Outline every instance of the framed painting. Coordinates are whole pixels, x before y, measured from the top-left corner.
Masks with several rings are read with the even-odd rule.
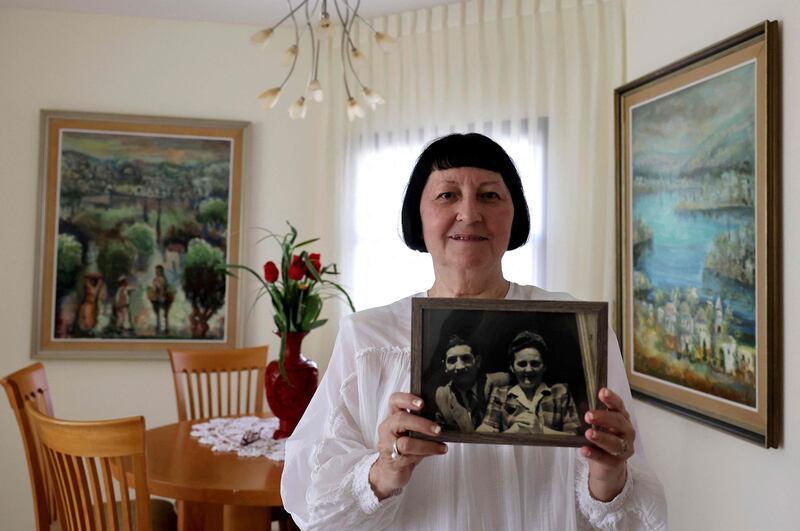
[[[442,433],[436,437],[414,432],[413,436],[435,440],[492,444],[519,444],[549,446],[578,446],[589,444],[583,434],[590,426],[583,421],[586,410],[604,407],[597,399],[597,391],[606,384],[607,364],[607,304],[590,302],[415,298],[412,307],[411,392],[421,397],[425,405],[421,415],[442,424]]]
[[[616,89],[615,93],[618,203],[618,321],[628,377],[636,396],[770,448],[779,444],[782,409],[782,340],[780,63],[777,22],[767,21]]]
[[[215,348],[236,346],[237,287],[235,279],[224,274],[221,265],[239,260],[241,194],[248,126],[246,122],[170,118],[42,110],[41,135],[39,235],[34,307],[33,356],[39,358],[166,358],[166,348]]]

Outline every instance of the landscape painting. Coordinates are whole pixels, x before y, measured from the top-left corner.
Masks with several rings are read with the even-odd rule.
[[[756,404],[755,357],[755,62],[751,61],[733,69],[713,76],[680,90],[631,108],[632,149],[633,273],[634,371],[753,408]]]
[[[226,345],[232,339],[229,324],[234,317],[231,288],[223,265],[237,260],[231,234],[238,235],[241,128],[233,130],[233,135],[197,127],[179,127],[166,124],[83,123],[79,120],[48,120],[48,204],[45,214],[50,236],[45,243],[42,292],[45,344],[61,349],[94,345],[104,352],[121,348],[160,349],[172,342]]]
[[[765,446],[777,447],[781,428],[782,400],[782,315],[780,71],[778,23],[769,20],[632,81],[615,90],[615,152],[618,200],[618,287],[617,324],[628,380],[636,397]]]

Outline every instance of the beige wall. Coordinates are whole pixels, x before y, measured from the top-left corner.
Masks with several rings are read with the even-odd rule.
[[[254,27],[0,9],[0,241],[3,259],[0,289],[4,303],[0,305],[0,376],[29,364],[34,259],[37,232],[39,109],[57,109],[252,121],[250,178],[244,204],[246,215],[243,227],[265,226],[283,230],[285,218],[294,221],[305,235],[330,234],[324,213],[312,205],[326,205],[314,183],[325,182],[318,159],[304,145],[318,146],[321,142],[319,109],[304,121],[290,121],[284,109],[292,98],[284,97],[279,109],[263,112],[254,96],[280,81],[280,55],[288,43],[280,34],[266,51],[248,44]],[[168,362],[88,361],[45,361],[57,415],[67,418],[96,418],[144,414],[150,427],[177,420]],[[14,417],[7,406],[1,405],[0,420],[0,529],[13,531],[33,529],[33,512],[25,461]],[[277,348],[263,302],[255,312],[248,312],[246,343],[270,342],[273,353]],[[307,353],[328,353],[335,326],[309,336],[304,347]],[[258,264],[274,253],[272,246],[250,247],[249,263]],[[330,245],[322,250],[331,258]]]
[[[800,390],[795,382],[800,376],[800,360],[796,354],[800,331],[795,325],[798,309],[794,303],[800,295],[800,281],[795,273],[800,256],[800,241],[794,229],[800,222],[800,214],[793,199],[800,196],[800,185],[795,177],[800,171],[800,157],[796,148],[800,131],[800,108],[792,102],[800,89],[800,62],[796,53],[800,48],[800,3],[794,0],[731,1],[727,0],[627,0],[627,45],[628,79],[633,79],[766,19],[783,21],[784,79],[784,186],[783,201],[785,234],[784,238],[785,358],[784,365],[785,399],[785,432],[783,448],[769,451],[667,412],[642,404],[637,409],[648,457],[655,467],[666,489],[669,503],[670,528],[677,530],[797,530],[797,494],[800,490],[800,416],[797,405],[800,400]]]

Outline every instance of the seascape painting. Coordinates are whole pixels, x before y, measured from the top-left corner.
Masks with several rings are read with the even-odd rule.
[[[757,408],[756,309],[756,61],[751,60],[630,108],[631,204],[632,209],[630,242],[632,259],[633,372],[747,408]]]
[[[231,183],[233,167],[233,141],[229,138],[87,130],[63,128],[58,133],[56,234],[52,246],[54,264],[50,339],[57,342],[108,340],[143,341],[226,340],[226,276],[220,269],[229,259],[228,222],[231,211]]]

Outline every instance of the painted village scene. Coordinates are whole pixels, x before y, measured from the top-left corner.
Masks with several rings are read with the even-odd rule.
[[[752,61],[631,109],[632,144],[632,206],[634,366],[635,372],[748,407],[756,407],[755,284],[756,280],[755,211],[755,65]]]
[[[226,277],[220,268],[226,263],[231,159],[231,140],[91,132],[63,130],[61,134],[53,339],[190,340],[225,339]]]

